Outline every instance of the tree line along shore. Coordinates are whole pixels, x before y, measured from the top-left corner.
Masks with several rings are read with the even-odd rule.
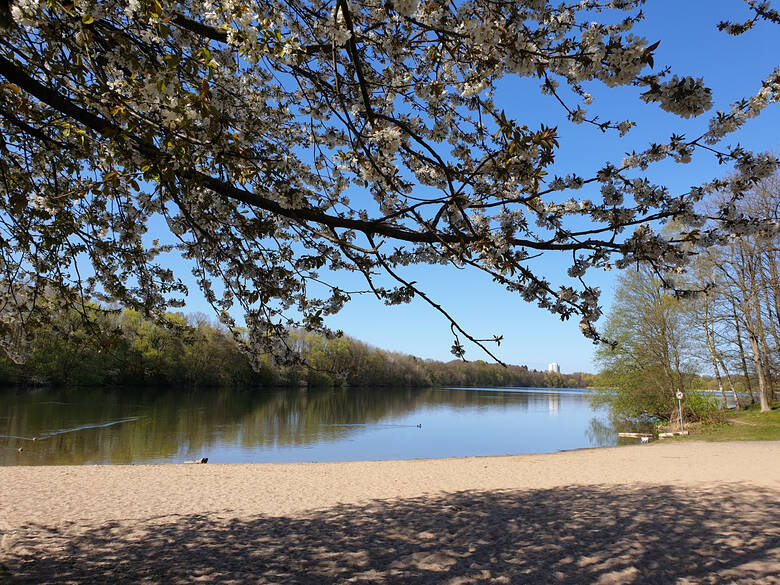
[[[480,361],[438,361],[382,350],[346,336],[333,339],[299,330],[290,332],[289,342],[302,359],[301,363],[281,365],[273,361],[269,355],[260,355],[254,360],[224,328],[209,321],[205,315],[169,313],[163,324],[146,319],[137,310],[125,309],[112,314],[95,312],[95,318],[104,321],[91,328],[77,315],[63,315],[54,328],[37,331],[30,339],[23,359],[17,363],[4,356],[0,360],[0,383],[7,385],[96,386],[234,387],[239,388],[266,387],[394,386],[421,387],[445,385],[580,388],[591,385],[594,375],[585,373],[563,374],[534,370],[521,365],[504,366]]]

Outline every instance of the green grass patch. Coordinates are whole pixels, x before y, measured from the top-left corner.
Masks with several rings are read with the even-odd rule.
[[[743,410],[733,410],[725,413],[726,421],[698,427],[696,431],[687,438],[697,440],[722,441],[780,440],[780,403],[774,403],[770,411],[762,413],[756,404]]]

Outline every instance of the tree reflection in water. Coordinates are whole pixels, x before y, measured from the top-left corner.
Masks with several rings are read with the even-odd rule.
[[[367,429],[417,427],[418,420],[405,420],[417,412],[448,414],[452,417],[477,417],[500,412],[518,428],[526,424],[523,412],[556,419],[575,406],[581,410],[587,402],[581,393],[560,394],[556,391],[509,391],[494,389],[374,389],[360,388],[309,390],[304,388],[260,391],[213,390],[179,391],[152,388],[101,390],[79,388],[58,390],[10,390],[0,393],[0,464],[60,464],[176,462],[211,454],[216,445],[228,444],[245,450],[270,450],[284,448],[307,448],[321,443],[349,440]],[[611,443],[609,429],[594,431],[594,427],[585,431],[588,442],[578,446],[600,446]],[[517,444],[513,443],[503,452],[519,452]],[[556,432],[545,425],[544,431]]]

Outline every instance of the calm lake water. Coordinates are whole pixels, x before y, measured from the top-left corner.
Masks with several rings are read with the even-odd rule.
[[[208,391],[188,392],[153,389],[0,391],[0,465],[175,463],[202,457],[216,463],[371,460],[497,455],[546,452],[617,444],[617,434],[610,426],[606,411],[592,409],[585,390],[457,388],[445,389],[399,390],[355,388],[342,390]]]

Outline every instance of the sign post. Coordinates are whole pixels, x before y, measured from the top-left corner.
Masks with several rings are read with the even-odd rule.
[[[679,417],[680,423],[681,433],[684,432],[683,416],[682,412],[681,399],[682,401],[684,395],[682,391],[678,390],[676,393],[676,396],[678,401]]]

